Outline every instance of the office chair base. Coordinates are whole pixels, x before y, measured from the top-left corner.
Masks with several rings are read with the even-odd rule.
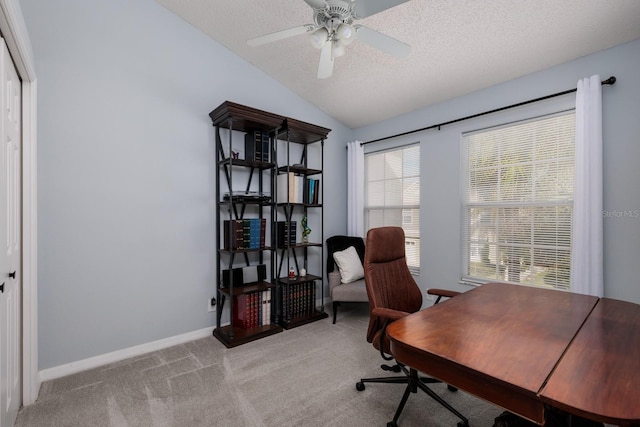
[[[365,383],[391,383],[408,384],[411,380],[408,375],[406,376],[399,376],[362,379],[356,383],[356,387],[357,391],[361,391],[365,390]],[[429,377],[420,377],[419,381],[425,384],[437,383],[441,383],[441,381],[437,379]],[[452,392],[456,392],[459,390],[457,388],[450,385],[447,385],[448,390]],[[414,387],[413,392],[417,392],[417,387]]]
[[[457,423],[457,427],[469,427],[469,426],[468,422],[460,421]],[[387,423],[387,427],[395,427],[399,426],[394,422],[392,421]]]
[[[468,422],[460,421],[457,423],[457,427],[469,427],[469,426]],[[399,426],[394,422],[392,421],[387,423],[387,427],[395,427]]]
[[[401,372],[401,369],[400,365],[396,364],[392,366],[384,364],[383,364],[380,366],[382,370],[389,371],[397,372],[397,373]]]
[[[465,417],[441,397],[428,387],[418,375],[416,370],[411,367],[407,373],[406,367],[402,370],[407,374],[406,378],[408,383],[400,403],[392,421],[387,424],[389,426],[396,426],[399,418],[408,399],[410,393],[416,392],[418,387],[437,402],[459,418],[458,427],[468,427],[468,419]],[[440,381],[434,380],[432,382],[438,382]]]
[[[410,380],[407,376],[395,376],[391,377],[372,378],[362,379],[356,383],[356,387],[357,391],[361,391],[365,390],[365,383],[383,383],[404,384],[408,384]]]

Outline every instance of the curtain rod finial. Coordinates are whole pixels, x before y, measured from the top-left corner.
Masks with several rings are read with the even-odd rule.
[[[617,79],[616,78],[615,76],[612,76],[607,79],[603,81],[602,80],[602,84],[607,84],[611,85],[615,84]]]

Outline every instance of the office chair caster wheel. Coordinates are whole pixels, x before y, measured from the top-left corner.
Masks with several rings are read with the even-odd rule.
[[[363,382],[357,382],[356,385],[356,389],[357,391],[361,391],[365,390],[365,386]]]
[[[455,387],[450,385],[447,385],[448,390],[452,392],[457,392],[458,390],[459,389]]]
[[[460,421],[457,423],[457,427],[469,427],[469,425],[468,421]]]
[[[387,427],[397,427],[397,423],[395,421],[391,421],[387,423]]]

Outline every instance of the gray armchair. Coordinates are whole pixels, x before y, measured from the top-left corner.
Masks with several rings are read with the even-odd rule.
[[[348,283],[342,283],[342,278],[339,269],[334,260],[333,253],[342,251],[352,246],[354,247],[362,264],[364,259],[365,246],[363,238],[348,236],[338,235],[327,238],[326,243],[328,252],[327,257],[327,275],[329,283],[333,309],[333,323],[336,324],[337,310],[338,306],[343,302],[354,303],[368,303],[368,298],[364,278]]]

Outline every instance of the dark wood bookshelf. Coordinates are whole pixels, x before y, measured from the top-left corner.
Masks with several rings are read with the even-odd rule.
[[[218,225],[216,267],[217,272],[216,291],[219,302],[213,335],[227,347],[235,347],[282,331],[283,327],[292,328],[327,317],[323,307],[324,291],[323,275],[308,274],[302,277],[278,279],[277,268],[278,252],[284,249],[287,257],[294,256],[297,269],[299,256],[304,259],[303,265],[307,266],[307,250],[319,251],[320,266],[315,266],[313,270],[322,271],[323,243],[294,243],[284,248],[275,248],[275,230],[279,209],[284,209],[285,215],[290,218],[294,209],[305,215],[308,209],[318,211],[323,224],[322,203],[276,204],[276,178],[278,174],[292,172],[298,175],[309,176],[323,174],[322,155],[317,159],[320,167],[309,167],[306,156],[309,144],[320,143],[320,154],[330,129],[259,109],[225,101],[208,114],[215,129],[215,146],[217,170],[216,189],[216,221]],[[223,234],[224,221],[257,218],[267,218],[266,245],[259,248],[245,249],[224,249]],[[234,325],[234,298],[261,292],[271,290],[271,303],[270,324],[249,328]],[[291,318],[290,313],[283,315],[281,296],[293,286],[314,286],[313,295],[319,294],[320,307],[316,307],[316,299],[310,300],[306,310],[310,313]],[[267,280],[253,283],[222,285],[223,268],[231,270],[243,266],[251,267],[255,262],[263,264],[263,254],[271,254],[267,258]],[[262,139],[266,145],[268,140],[269,156],[262,156],[264,161],[235,158],[232,152],[243,151],[239,147],[259,132],[263,132]],[[277,141],[286,141],[287,153],[291,144],[302,144],[304,153],[300,162],[289,165],[278,165]],[[258,194],[269,194],[270,198],[252,198],[239,193],[256,193],[248,190],[255,175],[259,184]],[[222,325],[222,316],[225,300],[229,300],[229,324]],[[245,190],[237,188],[238,180],[233,178],[236,172],[241,173],[239,182],[248,177]],[[259,150],[250,151],[252,157]],[[243,138],[237,133],[246,133]],[[323,232],[319,230],[321,242]],[[318,194],[322,196],[323,186]]]

